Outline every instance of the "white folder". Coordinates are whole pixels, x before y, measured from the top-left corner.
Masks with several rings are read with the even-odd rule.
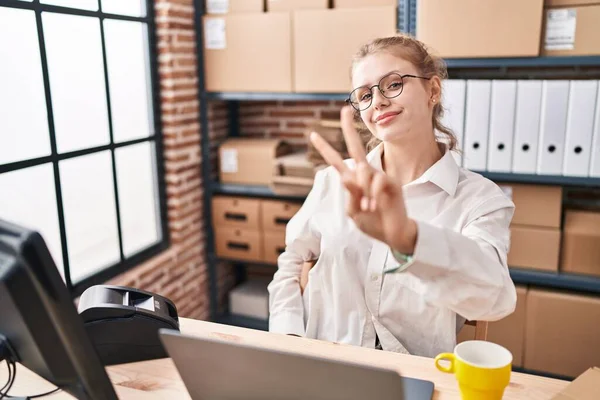
[[[516,113],[515,116],[515,130],[513,148],[512,172],[516,173],[531,174],[536,174],[538,149],[542,88],[542,80],[520,80],[517,84]]]
[[[600,82],[598,82],[598,88],[596,106],[594,127],[593,134],[592,146],[591,159],[591,163],[589,175],[591,177],[600,178]]]
[[[542,87],[542,97],[539,146],[538,151],[537,173],[548,175],[562,175],[563,158],[566,132],[567,111],[569,90],[569,81],[563,80],[553,80],[551,81],[544,81]]]
[[[464,158],[463,163],[465,168],[478,171],[484,171],[487,166],[487,155],[489,124],[491,85],[491,80],[469,80],[467,83],[467,94],[465,116]]]
[[[457,146],[460,151],[463,147],[464,127],[465,108],[466,94],[466,80],[461,80],[446,79],[443,83],[443,97],[444,115],[441,123],[453,131],[458,141]],[[454,150],[453,155],[458,165],[462,165],[462,154]]]
[[[597,88],[598,84],[596,80],[579,80],[570,82],[569,99],[567,116],[566,139],[563,167],[563,175],[587,177],[589,175],[591,155],[592,136],[594,127],[594,114],[596,107]]]
[[[487,169],[493,172],[510,172],[511,170],[516,102],[516,95],[517,83],[513,80],[494,80],[492,83],[491,95],[490,118]]]

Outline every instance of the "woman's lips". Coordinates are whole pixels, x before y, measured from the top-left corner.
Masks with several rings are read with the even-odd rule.
[[[384,125],[390,122],[396,118],[400,113],[401,112],[388,112],[377,117],[376,122],[377,125]]]

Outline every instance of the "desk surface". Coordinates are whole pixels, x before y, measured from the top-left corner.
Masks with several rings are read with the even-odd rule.
[[[347,360],[372,365],[397,369],[404,376],[418,378],[433,381],[436,387],[434,400],[455,400],[460,399],[456,382],[453,375],[441,373],[434,366],[433,359],[406,355],[283,335],[182,318],[180,321],[182,333],[204,337],[218,337],[233,341],[259,345],[275,349],[296,350],[304,354],[313,354],[339,360]],[[107,367],[110,376],[120,399],[186,399],[190,398],[171,359],[162,359]],[[566,386],[569,382],[519,373],[512,373],[510,384],[505,393],[504,400],[549,400]],[[52,390],[53,386],[19,364],[17,368],[17,379],[10,395],[32,395]],[[60,392],[46,398],[51,400],[66,399],[74,399],[70,395]],[[7,378],[7,370],[2,366],[0,373],[0,382],[5,382]]]

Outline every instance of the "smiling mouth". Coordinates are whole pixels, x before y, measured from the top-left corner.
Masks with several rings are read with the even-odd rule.
[[[382,115],[378,117],[375,121],[376,124],[381,124],[391,120],[402,113],[402,111],[398,111],[400,112],[387,113]]]

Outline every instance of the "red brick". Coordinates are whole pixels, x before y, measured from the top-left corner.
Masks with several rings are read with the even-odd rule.
[[[269,111],[269,115],[273,117],[284,118],[314,118],[316,114],[312,111],[304,110],[293,110],[289,109],[285,110],[277,110]]]

